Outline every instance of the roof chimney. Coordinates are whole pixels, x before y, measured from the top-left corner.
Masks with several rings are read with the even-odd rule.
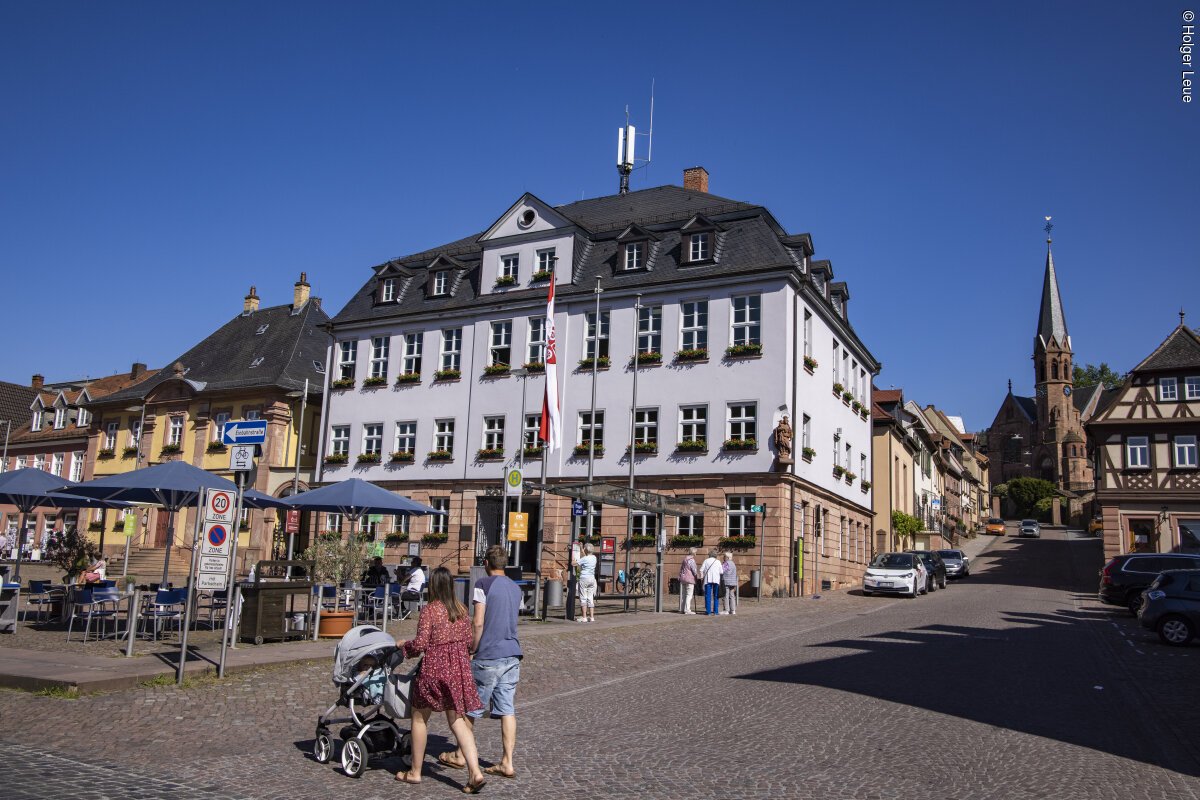
[[[34,374],[31,379],[31,387],[36,390],[41,390],[44,384],[44,376],[40,374]]]
[[[135,362],[131,365],[131,370],[129,375],[130,379],[136,379],[140,377],[145,373],[147,368],[145,363]]]
[[[251,286],[248,295],[245,295],[243,313],[251,313],[258,310],[260,302],[255,286]]]
[[[302,272],[299,280],[294,285],[294,295],[293,308],[298,309],[308,302],[310,295],[310,285],[307,281],[306,272]]]
[[[703,166],[697,166],[685,169],[683,174],[684,180],[684,188],[691,190],[707,193],[709,173]]]

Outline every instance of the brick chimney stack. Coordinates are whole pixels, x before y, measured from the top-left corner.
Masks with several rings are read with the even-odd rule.
[[[244,297],[244,304],[243,313],[251,313],[257,311],[259,307],[260,300],[256,292],[256,287],[252,285],[249,290],[249,294]]]
[[[31,387],[36,390],[41,390],[44,384],[44,376],[40,374],[34,374],[31,379]]]
[[[299,309],[309,300],[311,288],[307,280],[306,272],[302,272],[299,281],[294,284],[294,294],[293,309]]]
[[[135,380],[143,375],[147,369],[146,364],[139,362],[134,362],[131,367],[130,378]]]
[[[684,169],[684,188],[707,193],[709,173],[704,167],[700,166]]]

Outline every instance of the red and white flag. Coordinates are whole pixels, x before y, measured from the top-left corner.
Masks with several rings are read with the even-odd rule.
[[[550,451],[561,449],[562,438],[561,401],[558,383],[556,345],[554,298],[555,287],[553,277],[550,283],[545,325],[545,364],[546,386],[540,426],[539,437]]]

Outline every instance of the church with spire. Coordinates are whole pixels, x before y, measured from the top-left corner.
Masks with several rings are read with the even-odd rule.
[[[1008,382],[1008,391],[986,436],[991,485],[995,486],[1017,477],[1038,477],[1054,483],[1059,489],[1070,518],[1079,517],[1094,491],[1094,478],[1082,427],[1095,411],[1103,387],[1096,386],[1076,391],[1073,385],[1073,348],[1067,325],[1052,249],[1052,241],[1048,234],[1042,292],[1032,350],[1034,396],[1014,395],[1011,378]],[[1047,235],[1052,227],[1047,219]]]

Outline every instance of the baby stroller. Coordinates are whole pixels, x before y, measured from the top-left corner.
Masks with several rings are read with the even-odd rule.
[[[377,627],[363,624],[348,631],[336,646],[333,671],[333,683],[339,690],[337,701],[318,718],[312,756],[320,763],[327,763],[335,757],[335,742],[330,726],[343,724],[338,737],[342,742],[340,762],[344,772],[352,777],[360,777],[366,769],[372,756],[397,755],[405,759],[411,752],[411,736],[399,728],[397,721],[411,717],[411,687],[420,663],[419,658],[407,672],[395,672],[404,658],[393,637]],[[349,717],[333,718],[339,707],[348,709]]]

